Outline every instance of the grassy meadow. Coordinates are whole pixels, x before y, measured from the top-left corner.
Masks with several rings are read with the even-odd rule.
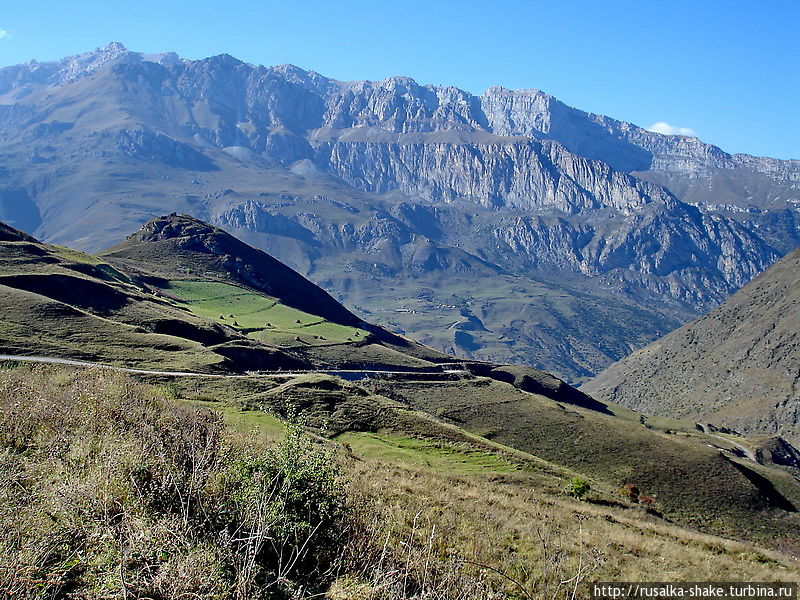
[[[584,597],[587,580],[798,580],[800,564],[792,555],[679,527],[660,518],[644,507],[591,490],[582,500],[564,493],[569,475],[490,445],[386,430],[346,432],[327,439],[317,429],[286,423],[273,412],[248,408],[245,400],[262,385],[249,381],[200,384],[149,378],[145,381],[97,369],[17,366],[0,370],[0,548],[0,594],[15,598],[197,598],[220,599],[283,598],[480,600]]]
[[[368,333],[361,329],[338,324],[283,304],[276,300],[232,284],[215,281],[170,280],[166,291],[177,299],[197,316],[231,326],[256,339],[280,346],[315,345],[360,341],[365,340]]]

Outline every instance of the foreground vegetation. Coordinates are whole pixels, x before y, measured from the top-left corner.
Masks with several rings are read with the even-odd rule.
[[[552,598],[583,597],[585,581],[607,579],[662,580],[797,580],[800,567],[789,555],[690,531],[664,522],[641,505],[608,501],[588,489],[575,499],[566,493],[575,479],[532,471],[504,454],[453,442],[436,442],[394,432],[346,432],[329,441],[260,411],[238,411],[228,403],[186,401],[177,385],[147,385],[115,372],[45,367],[0,370],[0,596],[19,599],[48,598],[230,599],[331,597],[339,600]]]
[[[123,376],[94,371],[85,372],[44,370],[6,372],[0,378],[2,417],[0,422],[2,534],[0,548],[4,563],[0,573],[0,596],[12,598],[280,598],[317,589],[325,582],[341,530],[344,498],[335,482],[335,470],[329,450],[315,448],[298,427],[289,427],[282,441],[265,449],[232,433],[215,413],[188,407],[169,398],[169,390],[153,390]]]

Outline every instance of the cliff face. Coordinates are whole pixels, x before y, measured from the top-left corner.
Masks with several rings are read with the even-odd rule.
[[[779,187],[785,186],[796,201],[800,187],[800,160],[783,160],[739,154],[729,154],[718,148],[693,137],[664,135],[648,131],[629,123],[577,110],[538,90],[509,90],[502,88],[490,88],[481,99],[491,130],[500,135],[523,135],[556,140],[576,154],[604,161],[617,170],[628,172],[655,171],[680,175],[687,180],[712,178],[718,171],[741,171],[755,177],[763,174]],[[756,204],[765,198],[751,198]],[[743,203],[749,199],[741,197]]]
[[[585,159],[570,153],[557,143],[528,141],[484,143],[410,143],[354,141],[349,140],[318,144],[314,158],[317,163],[326,166],[329,172],[358,188],[379,193],[396,189],[429,202],[451,202],[458,199],[467,199],[488,207],[506,206],[521,211],[552,209],[569,214],[612,207],[626,217],[653,201],[668,205],[675,204],[674,199],[662,188],[639,181],[629,175],[612,170],[606,164]]]
[[[609,367],[584,386],[583,390],[597,398],[622,404],[646,413],[693,418],[727,426],[746,433],[784,436],[793,443],[800,441],[800,332],[800,250],[795,250],[745,286],[719,307],[693,322],[671,333]]]
[[[491,89],[479,97],[452,87],[424,86],[401,76],[378,82],[340,82],[292,66],[256,67],[224,55],[194,62],[172,54],[142,55],[114,45],[60,61],[0,69],[0,218],[43,239],[96,251],[117,241],[126,231],[156,215],[179,210],[213,222],[282,259],[361,310],[445,350],[493,360],[515,359],[550,369],[553,360],[566,378],[584,377],[673,326],[719,302],[799,242],[800,162],[728,154],[694,138],[655,134],[630,124],[576,110],[537,90]],[[572,306],[584,294],[626,316],[638,333],[626,340],[622,317],[614,320],[615,341],[573,332],[556,344],[551,331],[579,327]],[[490,290],[501,289],[520,306],[535,304],[540,311],[515,328],[507,324],[518,320],[492,303]],[[406,306],[413,299],[454,320],[432,322]],[[547,303],[531,287],[506,284],[515,281],[548,286]],[[465,321],[480,317],[484,328],[466,331]],[[400,304],[396,280],[408,292]]]

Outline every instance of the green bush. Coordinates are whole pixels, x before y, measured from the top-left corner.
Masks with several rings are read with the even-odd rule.
[[[331,452],[325,448],[317,447],[299,425],[288,423],[285,438],[266,453],[248,453],[233,460],[219,482],[218,493],[232,543],[242,598],[253,595],[257,589],[272,590],[274,595],[321,583],[339,548],[344,499],[337,482],[338,471]]]
[[[577,476],[571,478],[567,483],[565,490],[568,494],[575,498],[580,499],[584,498],[591,488],[590,484],[585,480]]]

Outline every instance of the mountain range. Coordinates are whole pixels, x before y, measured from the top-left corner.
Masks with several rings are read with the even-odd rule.
[[[624,122],[574,109],[541,91],[492,88],[479,97],[452,87],[421,85],[406,77],[393,77],[380,82],[341,82],[292,66],[260,67],[223,55],[192,62],[171,53],[146,55],[114,43],[92,52],[47,63],[32,62],[0,69],[0,219],[45,241],[95,252],[113,245],[134,228],[158,215],[175,211],[205,219],[279,259],[323,287],[360,317],[408,335],[438,350],[477,359],[528,364],[577,383],[713,307],[799,243],[800,161],[732,155],[692,137],[661,135]]]

